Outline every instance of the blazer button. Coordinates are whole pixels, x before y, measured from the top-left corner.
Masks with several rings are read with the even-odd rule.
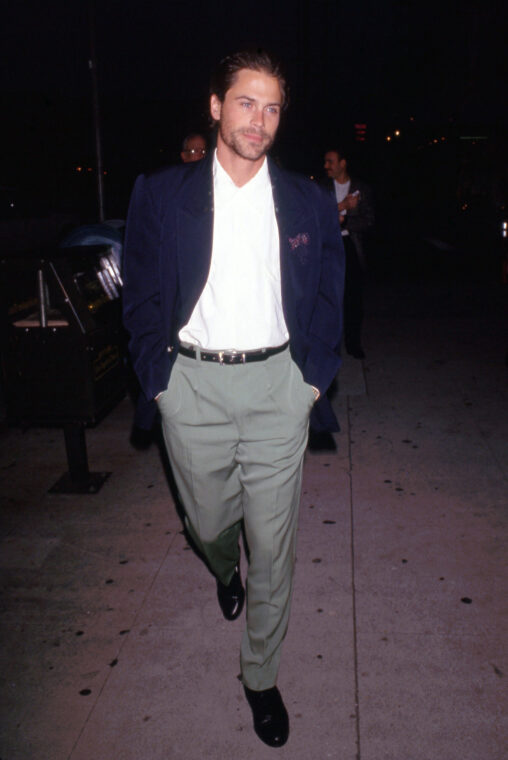
[[[167,350],[170,354],[173,350],[173,346],[168,346],[167,349]]]

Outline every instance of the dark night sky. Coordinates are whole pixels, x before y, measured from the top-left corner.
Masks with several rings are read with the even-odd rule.
[[[254,5],[216,0],[205,2],[106,0],[96,5],[97,45],[103,94],[114,93],[155,98],[201,96],[206,90],[210,67],[225,53],[252,41],[273,49],[287,62],[297,87],[303,85],[303,68],[320,94],[326,91],[330,100],[376,111],[404,108],[407,102],[437,115],[450,104],[464,107],[468,89],[475,89],[475,77],[483,79],[478,106],[493,111],[506,71],[506,44],[501,3],[473,1],[429,3],[394,0],[351,2],[259,0]],[[0,90],[32,90],[73,95],[84,93],[88,87],[88,0],[53,0],[49,3],[30,1],[3,5],[2,51],[7,64],[2,67]]]
[[[301,170],[317,163],[325,144],[338,134],[347,134],[355,121],[367,121],[371,138],[387,128],[406,123],[411,114],[422,124],[444,124],[452,117],[463,124],[506,124],[505,85],[507,79],[505,21],[501,3],[476,0],[448,3],[360,0],[356,3],[300,0],[245,3],[212,0],[207,2],[107,0],[96,2],[96,36],[105,165],[124,168],[124,175],[137,172],[159,152],[172,161],[185,132],[206,122],[208,73],[221,56],[252,42],[273,49],[286,63],[292,101],[278,145],[285,162]],[[0,43],[5,62],[0,71],[0,94],[8,120],[8,148],[4,171],[23,175],[44,154],[52,165],[88,161],[93,149],[90,94],[88,0],[54,0],[50,3],[30,1],[4,4]]]

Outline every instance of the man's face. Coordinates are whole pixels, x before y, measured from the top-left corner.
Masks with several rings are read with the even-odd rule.
[[[324,159],[324,168],[329,178],[337,179],[341,176],[345,169],[346,164],[345,160],[340,158],[336,151],[330,151],[325,154]]]
[[[256,161],[265,155],[273,143],[279,124],[282,98],[278,79],[266,73],[242,68],[238,73],[231,87],[227,91],[223,102],[215,95],[210,96],[211,114],[214,120],[219,121],[218,148],[247,160]]]
[[[206,153],[206,143],[203,137],[199,135],[197,135],[188,139],[186,143],[186,148],[181,153],[182,162],[193,162],[201,160]]]

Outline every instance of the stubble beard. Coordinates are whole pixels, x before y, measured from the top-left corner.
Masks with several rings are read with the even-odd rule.
[[[222,140],[235,154],[244,159],[254,161],[258,160],[266,154],[274,142],[275,136],[271,136],[264,131],[257,131],[247,128],[241,128],[230,132],[220,123],[219,130]],[[262,137],[261,143],[251,143],[245,134],[255,134]]]

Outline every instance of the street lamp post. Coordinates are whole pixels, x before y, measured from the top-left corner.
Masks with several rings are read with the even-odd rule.
[[[104,200],[103,167],[100,113],[98,91],[97,64],[95,46],[95,25],[94,0],[89,0],[90,53],[89,66],[92,79],[93,117],[95,138],[96,156],[97,194],[99,218],[100,223],[104,221]]]

